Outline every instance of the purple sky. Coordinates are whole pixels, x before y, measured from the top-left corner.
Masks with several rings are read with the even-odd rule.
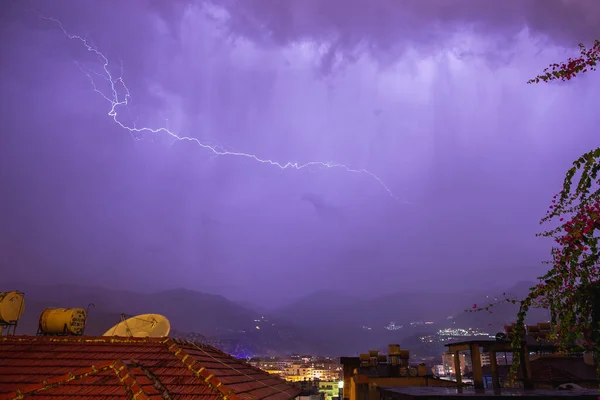
[[[65,281],[146,290],[180,287],[219,291],[229,297],[265,303],[304,295],[319,289],[344,289],[378,285],[385,291],[496,286],[501,287],[540,275],[551,244],[534,236],[540,229],[538,222],[574,158],[597,144],[599,74],[590,74],[568,84],[526,85],[526,81],[550,63],[577,54],[577,44],[600,38],[600,3],[595,0],[414,1],[370,0],[241,0],[237,1],[67,0],[63,1],[5,1],[0,7],[0,83],[3,93],[0,144],[0,264],[4,279],[34,282]],[[113,77],[122,75],[132,94],[130,105],[117,108],[119,121],[131,126],[167,129],[231,151],[250,153],[279,163],[329,161],[373,172],[399,200],[395,200],[377,180],[367,174],[317,166],[285,170],[244,157],[218,156],[190,141],[172,141],[167,134],[140,133],[135,139],[107,115],[112,105],[96,93],[81,69],[102,72],[100,63],[78,40],[69,40],[57,24],[40,18],[32,9],[61,21],[68,33],[85,36],[110,59]],[[93,75],[100,89],[109,95],[107,82]]]

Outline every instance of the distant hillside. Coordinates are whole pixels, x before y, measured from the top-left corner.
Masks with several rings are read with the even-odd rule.
[[[473,294],[468,295],[461,293],[396,293],[374,298],[361,299],[359,295],[352,295],[342,292],[329,292],[327,293],[316,293],[301,299],[295,303],[275,311],[274,315],[288,320],[295,325],[304,327],[314,335],[321,337],[326,347],[337,355],[352,355],[366,350],[370,348],[375,349],[387,343],[399,343],[404,337],[414,334],[414,329],[409,326],[411,322],[426,321],[444,321],[459,310],[466,308]],[[393,322],[404,327],[400,330],[391,330],[384,328]]]
[[[455,315],[454,320],[457,325],[485,329],[491,326],[498,330],[506,324],[512,323],[516,320],[516,316],[519,309],[519,304],[504,303],[494,306],[491,313],[483,311],[477,312],[464,312],[476,305],[485,307],[507,297],[515,299],[520,301],[528,295],[530,287],[535,286],[536,282],[520,282],[504,292],[486,296],[473,296],[468,306],[461,310]],[[527,323],[536,323],[549,320],[550,316],[548,310],[532,308],[528,314]]]
[[[90,308],[86,333],[93,335],[101,335],[120,320],[120,314],[133,315],[148,313],[164,314],[170,320],[173,330],[180,332],[196,332],[206,336],[226,340],[234,340],[245,345],[251,351],[259,354],[276,352],[315,351],[314,345],[305,339],[309,337],[290,324],[286,324],[248,309],[221,296],[182,289],[171,290],[150,294],[146,294],[115,290],[99,287],[85,287],[74,285],[41,286],[22,284],[1,285],[0,291],[15,290],[24,291],[26,298],[26,309],[19,325],[18,333],[35,334],[40,313],[45,307],[80,307],[85,308],[92,302],[96,307]]]
[[[469,328],[479,328],[483,331],[494,330],[499,331],[503,324],[513,322],[518,310],[518,305],[502,304],[495,307],[492,313],[483,312],[475,313],[464,312],[475,304],[485,305],[494,302],[494,298],[502,298],[502,293],[491,293],[481,289],[479,293],[409,293],[403,292],[367,299],[341,292],[316,293],[305,297],[295,303],[277,310],[273,313],[280,318],[288,320],[295,325],[305,327],[308,332],[321,337],[325,347],[337,355],[353,355],[369,349],[379,349],[390,343],[409,343],[414,346],[419,336],[436,332],[437,330],[454,327]],[[525,297],[533,282],[522,282],[504,291],[507,295],[520,299]],[[536,322],[548,320],[548,316],[546,310],[531,310],[530,321]],[[393,322],[396,328],[389,326]],[[425,326],[424,322],[431,323]]]
[[[144,294],[99,287],[85,287],[73,285],[35,286],[22,284],[0,285],[0,290],[20,290],[26,293],[26,311],[19,327],[21,333],[35,333],[40,313],[45,307],[86,307],[90,303],[96,304],[90,311],[86,333],[97,335],[102,334],[120,320],[120,314],[133,315],[147,313],[159,313],[168,317],[177,336],[184,337],[192,333],[210,340],[225,343],[229,348],[258,355],[300,353],[315,353],[334,356],[355,355],[366,350],[383,348],[390,343],[399,343],[414,346],[421,346],[416,341],[420,335],[434,334],[437,330],[454,327],[477,328],[492,334],[500,330],[504,324],[514,321],[519,306],[510,304],[502,304],[494,308],[492,314],[484,312],[474,313],[464,312],[475,304],[485,305],[493,302],[502,294],[476,293],[399,293],[372,298],[361,298],[360,294],[330,291],[316,293],[270,313],[257,312],[221,296],[183,289],[170,290],[151,294]],[[510,296],[522,299],[534,283],[522,282],[505,291]],[[530,322],[547,321],[547,313],[543,310],[532,310]]]
[[[468,304],[461,310],[457,310],[456,315],[451,320],[440,321],[428,326],[421,326],[415,329],[415,333],[405,338],[401,342],[402,347],[411,351],[411,353],[419,357],[439,357],[446,349],[445,344],[453,341],[465,339],[458,331],[454,337],[442,336],[438,334],[438,329],[472,329],[472,333],[479,332],[483,338],[489,339],[489,335],[493,335],[504,330],[504,326],[515,321],[519,306],[508,303],[497,304],[491,308],[491,313],[487,311],[470,312],[474,304],[481,308],[505,298],[502,293],[471,296]],[[529,288],[535,284],[531,282],[521,282],[504,292],[510,298],[521,300],[528,294]],[[548,310],[537,309],[532,309],[526,323],[536,323],[549,320]],[[445,335],[449,335],[447,330]]]

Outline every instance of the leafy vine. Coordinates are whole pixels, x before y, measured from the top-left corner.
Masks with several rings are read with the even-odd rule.
[[[513,359],[509,375],[509,384],[514,384],[520,367],[520,355],[526,333],[525,318],[532,307],[541,306],[550,310],[552,330],[551,339],[561,352],[592,352],[596,361],[598,375],[600,376],[600,327],[598,319],[599,307],[594,304],[600,291],[600,254],[598,250],[600,235],[600,147],[586,153],[576,160],[568,171],[564,180],[562,189],[553,199],[540,224],[555,222],[557,226],[537,235],[554,239],[554,245],[551,252],[552,258],[548,263],[553,266],[545,275],[539,278],[540,283],[530,289],[528,296],[520,302],[512,337]],[[583,73],[596,70],[597,65],[600,61],[600,40],[596,40],[590,49],[580,44],[580,56],[559,64],[552,64],[536,77],[527,82],[531,83],[548,82],[555,80],[568,81]]]

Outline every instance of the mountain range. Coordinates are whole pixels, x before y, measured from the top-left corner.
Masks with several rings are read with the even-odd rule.
[[[25,293],[26,309],[19,323],[18,334],[36,334],[39,316],[46,307],[90,307],[85,334],[101,335],[119,322],[122,314],[129,316],[146,313],[156,313],[164,315],[170,320],[173,331],[179,337],[193,336],[220,343],[228,343],[227,350],[247,354],[267,355],[297,353],[309,353],[334,356],[353,355],[370,349],[381,348],[389,343],[414,343],[415,335],[429,334],[443,328],[456,327],[485,329],[490,326],[499,327],[514,320],[518,306],[510,304],[501,304],[495,307],[492,314],[484,312],[474,313],[463,312],[474,304],[486,305],[503,294],[492,296],[484,290],[470,293],[401,293],[378,296],[372,293],[351,293],[340,291],[323,291],[313,293],[295,302],[267,312],[260,312],[219,295],[184,289],[176,289],[152,293],[139,293],[96,286],[58,285],[46,286],[15,283],[0,285],[0,291],[18,290]],[[532,283],[522,282],[505,292],[510,296],[523,299]],[[533,310],[532,322],[548,319],[544,311]]]

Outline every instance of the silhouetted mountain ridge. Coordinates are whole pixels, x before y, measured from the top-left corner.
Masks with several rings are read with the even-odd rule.
[[[19,290],[25,292],[26,304],[25,312],[20,322],[18,333],[35,334],[39,316],[45,307],[79,307],[86,308],[91,302],[95,305],[89,312],[86,333],[92,335],[101,335],[121,320],[119,315],[124,314],[128,316],[147,313],[156,313],[164,315],[169,319],[174,330],[187,333],[196,332],[208,337],[240,342],[253,352],[260,354],[266,353],[316,350],[314,345],[309,342],[309,335],[292,326],[246,308],[220,295],[210,294],[184,289],[167,290],[156,293],[140,293],[96,287],[83,287],[75,285],[59,285],[47,286],[18,284],[0,286],[0,290]]]
[[[500,331],[505,324],[509,324],[515,322],[519,307],[519,301],[523,300],[529,293],[531,287],[535,286],[536,282],[521,281],[503,292],[485,296],[474,296],[470,298],[470,303],[462,312],[458,312],[454,317],[454,322],[458,325],[484,329],[493,328]],[[548,310],[536,308],[529,309],[526,323],[534,324],[539,322],[548,321],[550,317]],[[467,310],[472,310],[474,306],[481,307],[489,306],[491,304],[495,304],[491,308],[491,313],[486,311],[470,312]],[[496,304],[506,298],[518,300],[516,304],[503,302],[505,303]]]
[[[302,326],[314,336],[319,335],[323,340],[325,348],[334,350],[336,354],[354,354],[369,348],[379,348],[382,344],[400,342],[403,337],[414,333],[414,329],[410,328],[410,322],[429,321],[442,321],[455,314],[457,310],[464,309],[469,303],[471,294],[457,293],[412,293],[402,292],[380,295],[375,292],[355,293],[339,292],[334,295],[330,293],[315,292],[289,305],[276,310],[271,313],[298,326]],[[395,330],[389,325],[393,323],[404,328]]]
[[[19,328],[20,333],[35,333],[40,312],[47,307],[86,307],[90,303],[95,303],[89,314],[87,333],[97,335],[102,334],[119,321],[121,314],[132,315],[147,313],[164,314],[171,322],[173,330],[182,336],[193,333],[208,338],[236,343],[256,354],[265,354],[302,352],[336,356],[355,354],[370,348],[379,348],[389,343],[401,343],[418,334],[433,333],[440,329],[453,327],[501,330],[503,324],[513,322],[518,309],[517,305],[501,304],[493,308],[493,313],[480,313],[464,312],[476,304],[486,305],[502,298],[502,292],[493,296],[483,290],[479,293],[412,293],[402,292],[378,296],[370,292],[362,298],[359,292],[321,291],[302,298],[294,303],[268,313],[256,311],[220,295],[185,289],[175,289],[152,293],[138,293],[101,287],[69,285],[39,286],[22,284],[2,285],[1,290],[20,290],[26,293],[26,311]],[[521,299],[535,283],[521,281],[503,293]],[[537,322],[548,319],[543,311],[533,309],[530,321]]]
[[[419,293],[399,292],[374,297],[370,292],[368,297],[361,299],[359,294],[338,293],[334,296],[317,292],[307,296],[290,305],[274,311],[273,314],[296,325],[307,327],[308,331],[323,338],[326,348],[335,349],[338,354],[353,354],[371,348],[379,348],[387,343],[402,342],[417,335],[434,333],[438,330],[453,327],[501,330],[505,323],[510,323],[515,319],[519,305],[507,304],[496,305],[492,313],[482,312],[476,313],[464,312],[472,308],[473,304],[486,304],[502,298],[502,293],[513,298],[523,299],[535,283],[522,281],[502,292],[493,294],[481,287],[477,292],[466,293],[449,291],[429,293],[425,292]],[[530,322],[546,320],[547,313],[543,310],[531,310]]]

